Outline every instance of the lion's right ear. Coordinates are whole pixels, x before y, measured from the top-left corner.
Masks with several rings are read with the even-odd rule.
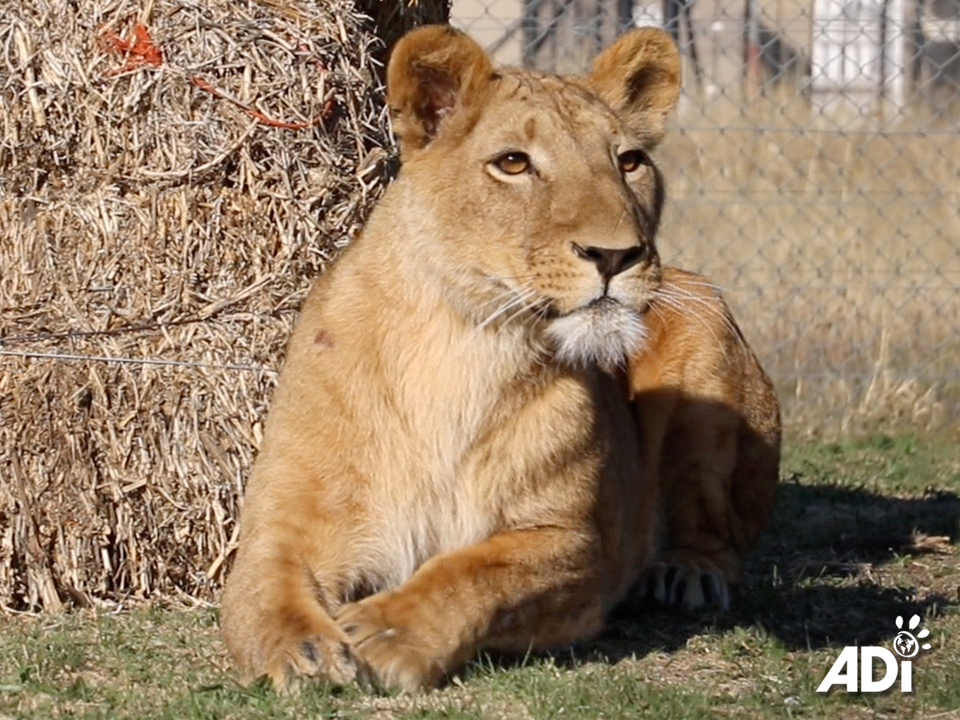
[[[423,27],[408,33],[397,42],[389,60],[387,76],[387,98],[392,114],[395,133],[400,140],[402,153],[424,147],[437,136],[441,128],[455,121],[471,124],[486,99],[486,91],[491,82],[492,66],[484,50],[465,34],[451,27],[438,25]]]

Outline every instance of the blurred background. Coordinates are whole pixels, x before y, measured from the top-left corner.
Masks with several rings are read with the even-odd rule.
[[[684,56],[684,91],[674,126],[656,155],[668,181],[668,203],[659,245],[665,261],[706,273],[723,288],[746,335],[781,391],[788,429],[803,434],[843,434],[895,424],[924,431],[957,425],[960,405],[960,0],[453,0],[450,20],[480,41],[498,62],[558,73],[587,71],[597,52],[627,27],[650,25],[668,28]]]

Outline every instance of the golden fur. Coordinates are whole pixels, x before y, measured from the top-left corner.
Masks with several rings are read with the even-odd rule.
[[[463,34],[442,26],[414,30],[397,44],[388,69],[388,97],[401,145],[402,169],[357,240],[316,284],[301,310],[243,506],[240,545],[222,602],[222,634],[245,679],[267,674],[280,689],[307,675],[343,682],[366,676],[381,685],[411,690],[432,686],[481,647],[523,650],[589,637],[656,556],[656,476],[642,470],[637,418],[611,369],[639,352],[647,332],[644,313],[655,297],[661,274],[654,241],[663,196],[659,173],[646,154],[662,137],[664,120],[679,97],[679,56],[665,33],[647,28],[626,34],[598,58],[590,76],[571,78],[493,69],[483,50]]]
[[[755,542],[771,513],[779,466],[780,444],[780,412],[775,390],[742,335],[721,295],[707,278],[665,266],[662,284],[645,317],[648,332],[643,349],[632,356],[627,365],[631,398],[639,420],[644,469],[657,475],[664,522],[664,546],[658,563],[652,566],[640,591],[658,602],[692,609],[712,601],[725,608],[729,602],[729,587],[741,581],[743,555]]]

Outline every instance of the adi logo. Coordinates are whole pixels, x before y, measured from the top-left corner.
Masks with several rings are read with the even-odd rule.
[[[835,685],[844,685],[848,692],[881,692],[893,687],[899,674],[901,692],[912,692],[912,658],[916,657],[921,649],[928,650],[932,647],[928,642],[921,645],[921,640],[929,636],[929,630],[923,629],[914,633],[922,621],[918,614],[910,618],[908,629],[903,629],[903,616],[896,617],[896,626],[899,631],[893,642],[893,652],[883,647],[871,646],[851,646],[845,647],[817,689],[818,694],[827,692]],[[882,678],[875,679],[874,660],[881,660],[885,667]]]

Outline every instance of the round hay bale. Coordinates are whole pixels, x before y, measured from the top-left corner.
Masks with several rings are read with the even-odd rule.
[[[238,504],[287,337],[310,280],[348,243],[389,178],[394,155],[380,81],[382,41],[354,2],[347,0],[140,0],[38,0],[28,3],[0,0],[0,41],[9,74],[0,86],[0,604],[23,609],[151,597],[213,598],[236,539]],[[381,32],[426,19],[444,19],[447,2],[379,2]]]

